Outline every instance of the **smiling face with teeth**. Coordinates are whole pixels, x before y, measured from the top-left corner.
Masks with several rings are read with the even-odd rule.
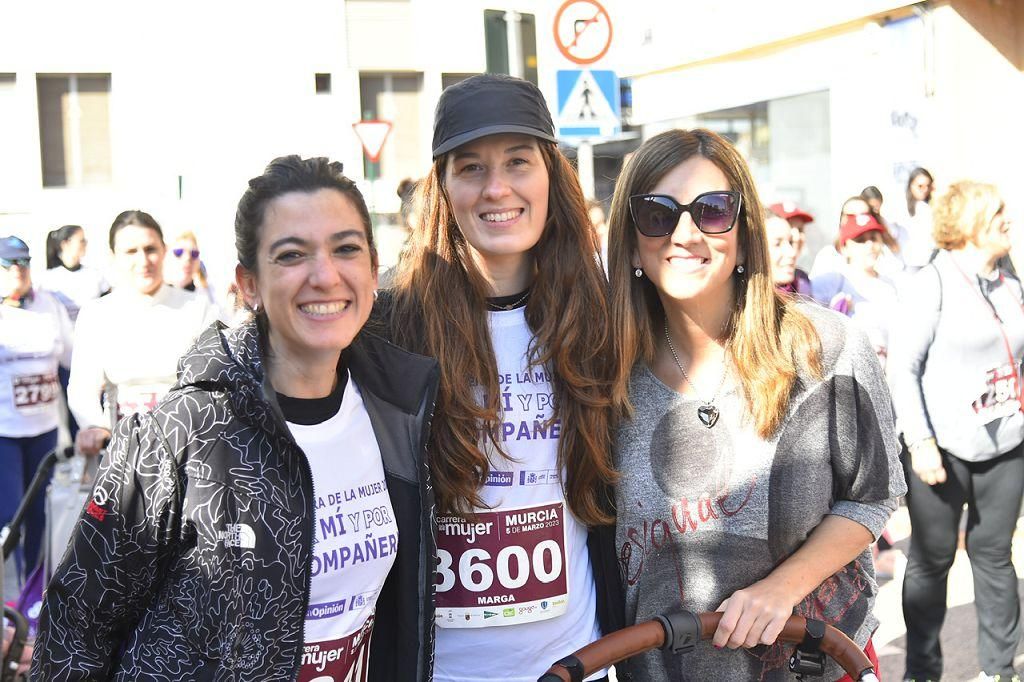
[[[458,148],[449,154],[445,165],[444,186],[451,210],[460,229],[484,273],[492,282],[504,281],[511,290],[495,292],[501,294],[517,293],[530,284],[533,262],[530,251],[542,237],[548,212],[549,174],[536,137],[519,134],[498,134],[477,139]]]
[[[733,298],[733,271],[740,261],[738,245],[738,229],[734,228],[723,234],[705,234],[698,230],[689,212],[682,215],[672,234],[664,237],[647,237],[637,231],[637,248],[634,254],[634,266],[639,265],[654,285],[663,301],[707,303],[712,310],[731,306]],[[649,193],[669,195],[682,204],[688,204],[701,193],[716,191],[728,191],[733,189],[723,171],[711,161],[698,154],[670,170]]]
[[[275,366],[334,367],[342,350],[348,346],[368,319],[372,307],[377,275],[362,218],[349,199],[335,189],[320,189],[313,192],[289,192],[269,201],[260,231],[257,256],[258,272],[250,272],[238,265],[238,283],[250,304],[255,304],[266,314],[269,330],[269,341]]]

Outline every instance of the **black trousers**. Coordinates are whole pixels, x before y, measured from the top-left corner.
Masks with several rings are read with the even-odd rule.
[[[976,463],[965,462],[940,449],[947,476],[946,483],[930,487],[908,469],[907,476],[909,489],[907,500],[912,526],[910,553],[903,586],[903,611],[907,629],[906,677],[940,679],[943,663],[939,637],[946,611],[948,573],[955,557],[962,507],[967,504],[966,550],[972,567],[978,625],[978,654],[981,669],[989,675],[1009,675],[1014,672],[1012,663],[1021,635],[1020,611],[1016,575],[1011,560],[1011,543],[1024,492],[1024,449],[1022,445],[992,460]]]

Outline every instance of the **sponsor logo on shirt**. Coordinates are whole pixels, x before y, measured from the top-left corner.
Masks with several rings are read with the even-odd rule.
[[[520,471],[520,479],[519,484],[522,486],[529,486],[559,484],[558,469],[544,469],[542,470],[526,470]]]
[[[346,606],[346,598],[341,600],[323,603],[310,604],[307,610],[306,620],[316,620],[335,617],[345,612]]]
[[[486,486],[511,487],[514,482],[514,472],[510,471],[491,471],[488,476],[484,484]]]
[[[255,546],[255,533],[249,524],[239,523],[237,524],[227,524],[224,530],[218,533],[218,541],[222,541],[225,547],[236,547],[244,549],[253,549]]]
[[[515,615],[515,608],[504,608],[502,612],[503,617],[514,617]]]

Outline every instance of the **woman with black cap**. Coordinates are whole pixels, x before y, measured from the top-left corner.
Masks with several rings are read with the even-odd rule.
[[[428,454],[438,505],[438,553],[435,679],[441,682],[479,680],[494,676],[519,682],[536,680],[552,662],[621,625],[621,590],[615,561],[609,488],[616,478],[608,460],[614,407],[608,398],[612,368],[607,355],[607,305],[604,277],[594,254],[599,250],[576,175],[557,147],[550,112],[539,90],[529,82],[505,76],[481,74],[444,90],[436,110],[432,169],[424,181],[421,228],[412,234],[408,253],[399,266],[393,290],[379,302],[396,343],[440,360],[441,380]]]

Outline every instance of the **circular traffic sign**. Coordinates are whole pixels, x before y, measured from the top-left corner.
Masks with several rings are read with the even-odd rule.
[[[572,62],[583,65],[594,63],[606,54],[611,44],[613,29],[609,14],[597,0],[568,0],[561,5],[555,16],[554,23],[554,38],[559,51]]]

